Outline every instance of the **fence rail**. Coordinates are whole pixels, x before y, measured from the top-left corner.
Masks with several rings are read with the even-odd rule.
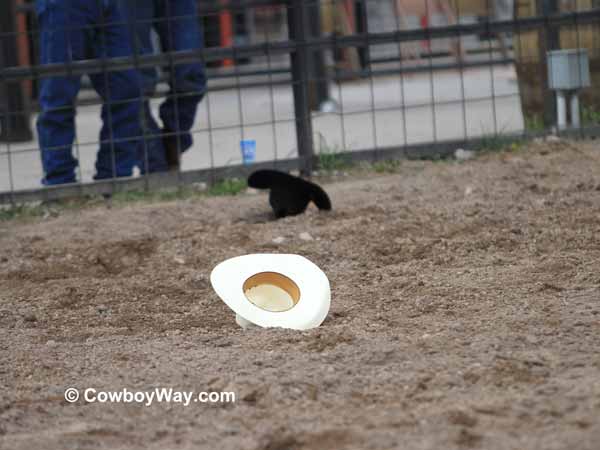
[[[228,48],[209,48],[191,51],[164,52],[154,55],[144,55],[105,59],[91,59],[58,64],[37,65],[32,67],[7,67],[0,69],[0,81],[5,82],[44,78],[44,77],[82,75],[138,68],[151,68],[165,64],[184,64],[199,61],[220,61],[224,59],[246,57],[288,55],[302,48],[313,50],[330,50],[334,48],[353,48],[363,45],[372,46],[386,44],[396,44],[400,42],[421,41],[485,33],[511,32],[517,30],[521,32],[543,30],[567,26],[599,25],[600,17],[600,9],[581,12],[559,13],[548,16],[539,16],[507,21],[491,22],[447,26],[420,30],[403,30],[391,32],[367,33],[350,36],[313,38],[309,37],[297,41],[293,40],[246,45],[239,45]],[[0,39],[6,38],[11,33],[0,33]],[[262,4],[271,2],[251,2]]]
[[[164,50],[154,54],[133,54],[120,58],[83,59],[66,63],[25,65],[7,64],[6,52],[0,59],[0,92],[23,92],[24,83],[57,77],[70,77],[179,66],[201,62],[206,65],[234,60],[233,66],[209,70],[209,84],[191,133],[198,142],[185,156],[178,172],[92,182],[80,159],[78,183],[48,187],[31,186],[33,164],[39,164],[37,144],[0,142],[0,203],[8,203],[181,185],[199,181],[213,182],[226,176],[243,176],[258,167],[275,167],[285,170],[298,170],[307,175],[320,163],[320,153],[334,153],[345,159],[362,160],[443,155],[458,147],[479,147],[491,137],[517,139],[552,131],[547,104],[538,111],[529,107],[529,91],[535,91],[541,99],[554,96],[545,84],[546,62],[519,52],[523,36],[537,32],[548,50],[556,47],[548,35],[563,30],[599,30],[600,10],[557,12],[508,20],[485,20],[468,23],[459,18],[458,23],[403,30],[397,18],[395,29],[378,29],[370,17],[365,18],[366,28],[323,33],[319,15],[326,2],[337,8],[340,2],[289,0],[282,2],[247,0],[229,4],[222,2],[201,8],[196,20],[210,19],[225,11],[244,13],[259,8],[281,6],[286,16],[281,25],[288,35],[273,37],[268,30],[253,42],[181,51]],[[597,136],[600,119],[600,96],[588,91],[584,104],[584,122],[575,130],[558,130],[572,136]],[[100,99],[85,92],[73,107],[79,109],[88,108],[83,115],[84,127],[99,129]],[[0,123],[10,126],[10,118],[38,111],[34,95],[20,106],[0,100]],[[235,143],[251,137],[259,144],[259,161],[252,165],[241,165]],[[592,56],[592,83],[600,82],[598,55],[600,51],[593,43],[579,42]],[[100,144],[101,139],[84,138],[79,127],[74,146],[78,154]],[[145,96],[150,103],[167,97],[177,101],[190,93],[158,92]],[[499,35],[512,34],[512,44],[506,56],[498,46]],[[387,2],[364,0],[359,3],[371,14]],[[0,43],[6,43],[24,34],[9,28],[10,32],[0,32]],[[456,59],[445,41],[458,42],[465,55]],[[406,44],[418,48],[416,60],[408,60],[403,48]],[[396,49],[389,55],[377,58],[371,54],[380,48]],[[25,32],[32,43],[39,39],[38,29]],[[353,60],[349,53],[361,50],[363,54]],[[20,6],[20,14],[32,14],[26,6]],[[142,140],[159,137],[145,133]],[[127,25],[126,20],[111,25]],[[344,22],[349,16],[335,19]],[[38,180],[43,175],[38,167]]]

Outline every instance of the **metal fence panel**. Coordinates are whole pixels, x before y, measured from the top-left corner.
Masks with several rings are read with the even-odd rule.
[[[31,3],[12,0],[3,3],[0,56],[0,203],[6,203],[182,185],[199,181],[214,182],[226,176],[243,176],[256,167],[275,167],[310,174],[328,153],[347,160],[373,160],[400,157],[427,157],[448,154],[452,148],[489,145],[490,140],[513,139],[554,131],[554,93],[547,88],[545,51],[560,48],[586,48],[590,56],[592,89],[582,91],[582,119],[576,129],[560,130],[572,136],[596,135],[600,120],[600,97],[595,87],[600,81],[599,8],[592,3],[574,10],[561,10],[557,1],[541,2],[539,8],[526,10],[520,2],[513,17],[498,16],[494,0],[475,10],[463,2],[445,2],[451,9],[425,10],[407,0],[239,1],[198,2],[190,14],[165,11],[151,16],[145,28],[152,47],[143,51],[132,44],[128,54],[84,53],[76,59],[39,61],[41,32]],[[44,108],[39,95],[40,83],[61,78],[82,81],[75,101],[59,110],[68,118],[58,124],[64,129],[76,110],[71,153],[77,159],[75,183],[43,187],[39,134],[31,141],[28,133]],[[117,81],[123,72],[139,74],[139,131],[133,135],[119,134],[125,123],[110,119],[136,98],[119,98]],[[96,20],[79,26],[70,24],[56,30],[71,39],[80,32],[99,41],[119,29],[135,30],[146,22],[128,20],[125,14],[107,22],[105,10]],[[182,163],[169,172],[151,173],[152,149],[173,146],[179,154],[189,136],[194,141],[190,149],[179,156]],[[208,78],[207,92],[186,88],[185,69],[199,64],[205,67]],[[205,44],[176,45],[177,32],[203,27]],[[113,167],[109,179],[96,181],[99,148],[107,150]],[[135,168],[131,176],[118,173],[119,160],[135,146]],[[256,163],[245,165],[239,145],[242,141],[256,141]],[[53,151],[66,153],[45,134],[44,155],[52,160]],[[197,97],[203,97],[192,117],[181,111]],[[171,104],[177,126],[169,129],[165,104]],[[100,83],[106,86],[104,100],[92,89]],[[157,74],[150,84],[143,74]],[[71,8],[79,2],[63,1]]]

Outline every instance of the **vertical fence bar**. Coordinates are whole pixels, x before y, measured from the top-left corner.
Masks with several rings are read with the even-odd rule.
[[[491,35],[499,43],[501,39],[500,33],[492,33],[488,31],[488,47],[487,45],[490,75],[491,107],[493,122],[493,136],[498,137],[498,120],[496,96],[495,67],[494,63],[495,61],[495,54],[494,56],[495,49]],[[489,0],[488,0],[486,6],[486,23],[489,28],[490,23],[498,21],[497,12],[498,5],[493,3]]]
[[[176,153],[177,162],[176,166],[177,178],[177,185],[178,189],[182,189],[182,177],[181,173],[182,157],[181,151],[182,143],[182,136],[180,112],[179,107],[182,95],[188,94],[178,92],[178,86],[179,82],[176,73],[177,68],[174,62],[171,54],[174,49],[174,45],[177,45],[173,42],[174,30],[175,26],[173,22],[175,19],[175,11],[170,3],[166,2],[162,14],[161,19],[166,22],[167,35],[169,36],[168,42],[169,48],[162,48],[161,52],[168,51],[169,55],[168,61],[169,77],[169,95],[173,100],[173,106],[175,126],[176,130],[168,130],[175,133]]]
[[[294,42],[294,50],[291,55],[291,66],[294,100],[295,120],[296,126],[298,153],[300,160],[300,173],[305,176],[310,176],[312,170],[314,150],[312,124],[308,91],[310,79],[310,51],[307,45],[308,23],[306,15],[306,6],[304,0],[286,0],[289,6],[288,15],[289,38]]]
[[[540,74],[542,79],[542,87],[544,94],[544,111],[543,116],[545,128],[549,130],[556,122],[556,95],[549,89],[548,82],[546,53],[550,50],[558,49],[560,45],[559,29],[550,25],[548,21],[548,17],[558,12],[558,0],[542,0],[537,2],[536,9],[537,16],[544,16],[546,20],[544,27],[540,32],[539,51]]]
[[[278,153],[277,125],[277,121],[275,103],[275,95],[273,83],[273,68],[272,53],[270,47],[272,41],[269,26],[264,26],[264,39],[267,46],[266,58],[268,71],[268,83],[269,99],[271,123],[273,148],[274,166],[276,169],[279,158]]]
[[[375,161],[379,160],[379,142],[377,130],[377,108],[375,96],[375,87],[372,63],[364,57],[360,58],[360,53],[361,49],[368,52],[370,48],[370,42],[369,35],[366,29],[362,32],[365,37],[365,44],[361,47],[358,48],[359,54],[359,59],[361,62],[361,66],[366,73],[369,79],[370,96],[371,120],[373,143],[374,147],[373,158]],[[361,33],[358,21],[359,15],[363,13],[357,13],[364,10],[359,6],[364,0],[354,1],[355,15],[357,33]]]
[[[322,103],[329,99],[329,86],[326,69],[324,50],[313,50],[311,54],[312,81],[309,96],[312,110],[319,110]],[[309,31],[311,38],[318,38],[322,36],[321,25],[321,5],[319,0],[310,0],[307,5],[309,12],[308,16],[309,20],[307,33]]]
[[[462,57],[458,58],[458,68],[460,76],[461,109],[463,125],[463,140],[467,142],[468,138],[467,107],[465,76],[465,67],[467,52],[463,44],[464,42],[463,35],[457,32],[456,38],[462,52]],[[461,24],[462,11],[460,7],[460,2],[456,2],[456,8],[455,12],[457,24]]]
[[[356,0],[354,3],[355,14],[356,24],[356,30],[357,34],[364,34],[368,33],[368,15],[367,0]],[[370,65],[370,48],[368,44],[360,47],[358,49],[360,64],[362,68],[366,68],[369,63]]]
[[[350,151],[348,144],[347,137],[346,115],[344,96],[344,90],[342,81],[341,79],[336,82],[339,100],[339,112],[341,132],[341,143],[343,151]],[[332,35],[334,39],[333,48],[334,60],[336,54],[341,54],[343,47],[340,47],[336,40],[338,34],[336,30],[340,26],[339,22],[343,20],[336,12],[332,12],[333,16],[333,21],[332,19],[333,26]],[[338,8],[339,0],[330,0],[332,9]],[[322,152],[321,144],[318,151]],[[336,65],[336,75],[338,70]]]
[[[403,146],[407,148],[408,142],[408,131],[406,113],[407,115],[406,94],[405,85],[404,62],[405,56],[409,54],[409,52],[404,52],[403,47],[402,40],[398,40],[397,42],[400,82],[400,94],[401,102],[402,122]],[[399,7],[399,3],[394,1],[392,4],[395,17],[395,26],[397,31],[403,30],[406,25],[406,17],[400,17],[406,12]],[[414,45],[411,41],[408,45]]]

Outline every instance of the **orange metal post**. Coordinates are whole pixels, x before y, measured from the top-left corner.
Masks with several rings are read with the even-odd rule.
[[[233,36],[232,15],[230,10],[222,10],[219,14],[219,18],[221,42],[221,47],[231,47],[233,44]],[[223,61],[223,67],[229,67],[233,66],[233,59],[227,59]],[[228,6],[228,0],[221,0],[221,4],[224,6]]]
[[[19,51],[18,59],[20,66],[30,66],[29,41],[29,36],[27,32],[27,23],[26,16],[23,12],[17,15],[17,20],[16,22],[18,35],[17,37],[18,53]],[[23,82],[25,90],[29,98],[32,96],[32,84],[31,79]],[[24,4],[24,0],[15,0],[16,8]]]
[[[348,23],[349,23],[351,32],[354,33],[356,29],[356,19],[354,5],[354,1],[352,0],[345,0],[344,5],[344,6],[346,10],[346,15]]]

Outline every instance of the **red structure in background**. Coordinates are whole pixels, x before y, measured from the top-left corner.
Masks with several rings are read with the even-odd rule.
[[[16,81],[0,83],[0,142],[23,142],[32,140],[30,121],[31,82]],[[17,6],[23,6],[22,0],[6,0],[0,4],[0,30],[5,33],[0,42],[0,67],[12,67],[29,64],[29,46],[26,23],[26,16],[18,11]]]
[[[219,16],[220,34],[221,39],[220,40],[221,47],[232,47],[234,42],[233,37],[234,30],[233,29],[233,17],[230,10],[225,9],[220,12]],[[233,66],[233,60],[229,59],[224,60],[222,65],[225,67]],[[221,4],[226,7],[229,3],[229,0],[221,0]]]
[[[28,33],[27,20],[27,16],[25,10],[22,8],[25,4],[25,0],[15,0],[15,9],[17,13],[16,22],[16,30],[18,34],[17,38],[18,54],[18,61],[20,66],[29,66],[31,62],[30,53],[30,38]],[[28,98],[31,98],[32,94],[32,83],[30,79],[23,82],[24,88]]]

